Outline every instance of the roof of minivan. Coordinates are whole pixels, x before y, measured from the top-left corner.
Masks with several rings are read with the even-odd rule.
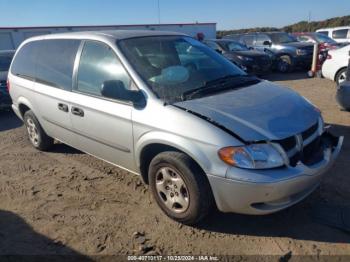
[[[170,35],[186,35],[184,34],[175,32],[165,31],[143,30],[105,30],[101,31],[89,31],[73,32],[63,33],[53,34],[49,34],[44,36],[34,37],[37,38],[55,38],[56,36],[61,38],[66,36],[70,38],[74,38],[75,37],[79,38],[89,36],[101,36],[110,37],[116,39],[125,39],[139,37],[155,36]]]
[[[319,31],[327,30],[331,30],[346,29],[350,29],[350,24],[349,26],[345,26],[335,27],[321,28],[316,30],[316,32]]]

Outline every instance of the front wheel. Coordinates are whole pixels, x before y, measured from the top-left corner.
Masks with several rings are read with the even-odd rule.
[[[286,55],[283,55],[279,57],[277,64],[277,70],[282,73],[286,73],[292,71],[293,66],[292,64],[292,60],[290,56]]]
[[[171,218],[183,224],[192,225],[196,224],[205,217],[213,206],[213,199],[211,189],[208,180],[204,173],[194,161],[184,153],[172,151],[160,153],[151,162],[149,170],[149,176],[150,188],[154,198],[164,213]]]
[[[347,68],[344,68],[342,69],[337,73],[336,78],[337,79],[335,79],[338,86],[344,82],[346,81],[347,75]]]

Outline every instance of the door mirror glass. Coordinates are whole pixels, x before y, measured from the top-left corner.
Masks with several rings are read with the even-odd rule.
[[[271,46],[272,42],[271,44],[271,41],[265,41],[264,40],[263,45],[267,46]]]
[[[144,107],[146,102],[145,98],[142,92],[138,90],[131,90],[127,89],[122,81],[118,80],[110,80],[103,82],[103,83],[101,87],[101,92],[102,96],[109,98],[125,101],[129,101],[133,103],[136,106],[140,107]]]

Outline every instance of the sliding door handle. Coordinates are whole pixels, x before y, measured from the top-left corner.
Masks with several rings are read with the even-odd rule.
[[[71,110],[72,114],[77,116],[84,117],[84,111],[81,109],[76,107],[72,107]]]

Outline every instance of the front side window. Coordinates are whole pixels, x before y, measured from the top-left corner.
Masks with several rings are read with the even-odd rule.
[[[242,37],[242,42],[247,46],[253,46],[255,43],[255,35],[246,35]]]
[[[78,72],[77,83],[77,91],[98,96],[101,96],[101,88],[104,82],[112,80],[117,80],[121,81],[126,89],[131,89],[131,80],[127,73],[114,52],[110,47],[105,44],[95,41],[87,41],[84,45],[80,60]]]
[[[36,72],[36,81],[40,83],[70,91],[72,87],[72,79],[74,63],[78,48],[80,44],[80,40],[60,39],[53,39],[51,40],[45,40],[38,42],[39,46],[39,52],[37,57]]]
[[[271,42],[270,38],[266,35],[262,34],[259,34],[258,36],[257,34],[256,45],[264,45],[264,42],[269,41],[267,42]]]
[[[204,44],[192,38],[183,36],[157,36],[153,37],[142,37],[122,40],[118,42],[120,48],[131,64],[148,85],[155,94],[164,101],[171,102],[182,101],[184,93],[200,88],[204,87],[211,82],[229,76],[245,76],[246,74],[240,69],[224,58],[219,54]]]
[[[343,39],[347,38],[348,30],[349,29],[339,29],[341,30],[337,30],[333,31],[332,36],[335,39]]]
[[[248,51],[249,49],[244,45],[237,42],[227,42],[226,45],[228,50],[231,51]]]
[[[274,44],[282,44],[286,43],[297,42],[297,40],[292,36],[287,33],[274,33],[270,35],[271,39]]]

